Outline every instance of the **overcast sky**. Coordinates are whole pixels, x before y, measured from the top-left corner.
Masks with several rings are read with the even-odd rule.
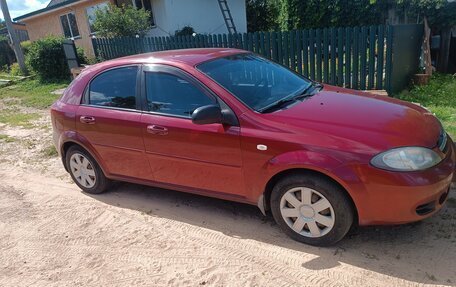
[[[20,16],[39,9],[46,7],[50,0],[7,0],[7,2],[12,20],[16,17]],[[1,11],[0,12],[0,18],[3,19],[3,15]]]

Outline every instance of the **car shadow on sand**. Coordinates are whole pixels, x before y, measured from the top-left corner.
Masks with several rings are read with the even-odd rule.
[[[313,247],[293,241],[281,232],[271,216],[263,216],[257,207],[253,206],[173,191],[125,183],[117,183],[110,192],[99,195],[88,195],[95,199],[110,205],[139,211],[146,215],[169,219],[220,232],[228,236],[259,241],[300,253],[315,255],[314,259],[303,262],[302,267],[311,270],[322,270],[334,268],[342,264],[348,264],[373,272],[409,281],[405,285],[421,283],[430,284],[456,286],[456,205],[455,192],[450,193],[449,203],[437,214],[421,222],[399,226],[369,227],[358,228],[348,234],[346,238],[334,246],[325,248]]]

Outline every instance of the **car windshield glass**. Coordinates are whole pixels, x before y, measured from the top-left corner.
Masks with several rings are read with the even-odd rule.
[[[222,86],[250,108],[256,111],[260,111],[274,103],[292,96],[310,86],[311,82],[286,68],[280,65],[255,55],[246,53],[244,54],[238,54],[202,63],[197,68]]]

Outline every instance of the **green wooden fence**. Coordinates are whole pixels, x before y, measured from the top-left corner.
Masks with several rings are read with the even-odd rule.
[[[106,60],[129,55],[157,51],[176,49],[211,47],[238,48],[251,51],[289,67],[305,76],[317,81],[349,88],[365,90],[370,89],[382,89],[391,90],[392,61],[393,57],[393,34],[394,26],[379,26],[316,29],[280,32],[261,32],[227,35],[228,34],[166,37],[122,38],[93,38],[93,44],[96,56]]]

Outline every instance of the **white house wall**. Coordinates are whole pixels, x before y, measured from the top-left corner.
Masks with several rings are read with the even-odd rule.
[[[165,36],[174,35],[175,31],[181,29],[186,26],[191,26],[198,34],[219,34],[228,33],[219,5],[217,0],[152,0],[153,9],[156,25],[149,33],[150,36]],[[239,33],[243,33],[247,31],[246,9],[245,0],[227,0],[236,28]]]

